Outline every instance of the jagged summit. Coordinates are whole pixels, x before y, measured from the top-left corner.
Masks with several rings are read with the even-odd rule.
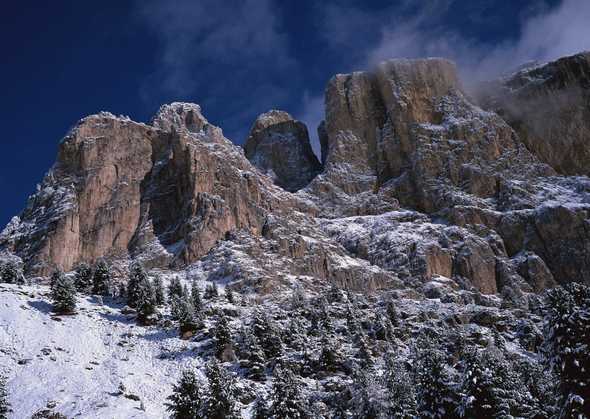
[[[412,278],[427,280],[438,274],[468,283],[491,294],[507,286],[585,280],[590,272],[589,237],[575,233],[588,221],[589,179],[562,177],[537,154],[547,139],[527,136],[537,147],[521,140],[519,125],[514,128],[493,110],[482,110],[464,94],[453,63],[445,59],[387,60],[371,71],[336,75],[327,83],[325,120],[319,128],[323,166],[312,153],[306,126],[284,111],[272,110],[257,117],[242,151],[223,136],[222,130],[208,123],[198,105],[186,103],[163,104],[149,126],[104,113],[84,118],[60,145],[57,162],[21,215],[6,228],[0,237],[2,248],[19,256],[31,273],[47,274],[55,267],[70,269],[79,262],[108,257],[121,260],[140,259],[150,266],[178,269],[191,264],[214,264],[229,258],[235,265],[229,277],[245,284],[284,284],[296,274],[372,289]],[[561,78],[585,95],[584,55],[531,70],[540,74],[569,74]],[[571,132],[578,120],[562,119],[553,126]],[[527,270],[528,260],[539,261],[535,272],[544,272],[541,280]],[[262,255],[275,257],[272,266],[258,267]],[[565,147],[560,153],[568,155],[576,151]],[[556,90],[545,88],[544,96]]]
[[[294,192],[306,186],[321,171],[321,166],[311,147],[308,134],[307,127],[301,122],[296,120],[287,112],[276,110],[272,110],[258,116],[251,129],[249,135],[244,145],[245,155],[260,171],[270,176],[277,185],[289,191]]]

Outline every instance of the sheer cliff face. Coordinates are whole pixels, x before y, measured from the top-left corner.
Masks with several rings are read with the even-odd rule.
[[[590,52],[585,52],[542,65],[538,65],[523,69],[511,76],[483,85],[479,94],[479,100],[485,108],[498,112],[517,132],[527,148],[541,160],[549,164],[559,173],[566,175],[590,175],[590,105]]]
[[[19,220],[14,220],[3,235],[5,243],[27,260],[32,271],[46,273],[55,267],[70,269],[79,261],[93,261],[103,256],[124,256],[158,244],[161,261],[190,262],[204,255],[215,242],[231,230],[242,228],[260,233],[264,211],[275,206],[275,199],[267,182],[255,174],[255,170],[236,147],[223,137],[220,129],[207,123],[197,105],[177,104],[163,106],[151,125],[141,124],[105,113],[83,119],[60,144],[57,161],[36,194],[31,197],[28,205]]]
[[[311,152],[306,126],[283,111],[270,111],[256,119],[243,150],[224,138],[220,129],[208,123],[197,105],[178,103],[163,106],[149,125],[104,113],[83,119],[61,143],[57,162],[20,216],[12,221],[0,236],[0,245],[23,258],[30,273],[47,274],[54,268],[71,269],[76,263],[106,256],[120,259],[137,258],[150,266],[177,268],[196,262],[211,274],[269,291],[296,278],[333,281],[349,288],[371,289],[421,283],[440,275],[485,293],[495,293],[506,287],[538,291],[557,282],[586,281],[590,276],[590,180],[585,177],[559,177],[538,149],[522,142],[518,133],[496,113],[478,108],[463,92],[453,63],[443,59],[385,61],[373,71],[333,76],[326,89],[326,116],[319,129],[323,166]],[[572,71],[568,81],[584,73]],[[535,143],[545,139],[528,136]]]

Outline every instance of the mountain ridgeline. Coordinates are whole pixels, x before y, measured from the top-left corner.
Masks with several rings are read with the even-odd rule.
[[[374,71],[335,75],[325,91],[325,120],[318,129],[322,153],[320,160],[312,152],[306,126],[283,111],[271,111],[258,117],[242,149],[224,137],[221,129],[208,123],[197,104],[177,103],[162,106],[149,125],[105,112],[83,118],[60,143],[57,160],[18,217],[14,217],[0,236],[3,257],[19,260],[28,276],[47,276],[56,268],[69,271],[81,262],[92,263],[103,258],[126,263],[135,258],[148,267],[177,270],[195,263],[217,265],[214,261],[225,260],[226,271],[210,270],[210,276],[222,275],[236,286],[270,292],[287,284],[289,278],[303,276],[357,290],[393,288],[442,276],[486,294],[500,293],[505,288],[533,291],[571,282],[590,282],[590,68],[590,53],[584,53],[532,67],[483,85],[472,98],[462,89],[454,63],[444,59],[392,60],[381,63]]]

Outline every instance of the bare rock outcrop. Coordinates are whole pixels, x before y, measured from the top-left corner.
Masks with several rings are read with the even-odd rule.
[[[45,275],[56,267],[68,270],[81,261],[92,262],[103,257],[140,259],[147,266],[177,269],[197,265],[213,279],[223,278],[265,293],[298,280],[313,288],[317,281],[329,281],[344,288],[370,291],[411,285],[437,296],[447,287],[473,289],[488,295],[512,290],[535,291],[570,281],[588,282],[590,275],[590,180],[585,176],[559,176],[527,142],[500,115],[477,107],[463,91],[453,63],[445,59],[388,60],[372,71],[333,76],[326,89],[326,118],[318,129],[322,152],[322,165],[313,154],[305,125],[284,112],[271,111],[258,117],[242,150],[224,137],[221,129],[207,122],[198,105],[178,102],[163,106],[148,125],[103,112],[84,119],[61,141],[57,161],[21,215],[13,219],[0,236],[0,249],[19,256],[30,273]],[[585,72],[568,61],[544,70],[543,74],[559,74],[563,83],[581,79]],[[542,90],[542,95],[560,94],[559,85]],[[533,89],[525,83],[522,91]]]
[[[497,81],[484,84],[479,93],[479,100],[485,108],[498,112],[517,132],[527,148],[541,160],[552,166],[557,172],[567,175],[590,175],[590,52],[584,52],[542,65],[536,65],[522,69],[516,73]]]
[[[238,148],[224,138],[220,129],[207,123],[196,104],[173,103],[162,107],[149,126],[104,113],[83,119],[60,144],[57,161],[36,194],[32,196],[26,209],[2,234],[2,244],[22,256],[30,270],[43,274],[56,267],[69,270],[79,261],[93,261],[100,257],[134,255],[149,252],[156,256],[156,263],[188,263],[202,256],[229,231],[239,228],[260,233],[265,217],[265,211],[278,210],[279,202],[289,203],[289,198],[279,199],[281,192],[259,176]]]
[[[252,127],[249,135],[244,145],[245,155],[255,167],[273,179],[274,183],[286,190],[294,192],[306,186],[321,171],[321,166],[311,147],[306,126],[284,111],[272,110],[259,116]]]

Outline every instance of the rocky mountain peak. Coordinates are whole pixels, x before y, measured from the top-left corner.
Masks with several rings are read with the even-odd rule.
[[[321,166],[311,147],[307,129],[304,123],[296,120],[286,112],[278,110],[271,110],[259,116],[253,125],[244,146],[246,156],[254,166],[273,179],[274,183],[288,191],[294,192],[306,186],[321,170]]]
[[[174,103],[162,105],[150,123],[155,127],[167,131],[173,129],[180,130],[187,130],[190,132],[198,132],[208,125],[208,122],[201,112],[201,108],[198,104],[179,102],[172,102]]]
[[[221,129],[208,123],[198,105],[183,103],[164,104],[149,125],[103,113],[84,118],[61,143],[56,163],[19,217],[14,219],[0,237],[1,248],[21,258],[30,273],[46,275],[56,267],[68,270],[81,261],[93,262],[106,256],[114,260],[138,259],[148,266],[176,269],[198,264],[213,277],[268,290],[286,284],[295,276],[333,281],[350,288],[373,290],[406,282],[427,281],[438,275],[484,293],[495,293],[511,287],[528,290],[576,280],[584,281],[590,274],[589,236],[579,232],[586,231],[590,212],[590,180],[586,177],[559,176],[542,158],[547,138],[526,136],[534,145],[522,140],[522,130],[490,109],[484,110],[463,93],[453,62],[443,59],[385,61],[371,71],[336,75],[327,83],[325,120],[319,127],[323,166],[311,150],[306,126],[284,111],[273,110],[257,117],[242,150],[224,137]],[[514,90],[547,97],[560,96],[562,83],[570,94],[585,95],[584,60],[580,57],[521,71],[550,77]],[[555,119],[552,128],[577,133],[579,119]],[[568,159],[579,159],[574,147],[559,150]],[[563,82],[536,89],[564,72]],[[589,110],[580,102],[581,113]],[[555,101],[552,106],[570,103]]]

